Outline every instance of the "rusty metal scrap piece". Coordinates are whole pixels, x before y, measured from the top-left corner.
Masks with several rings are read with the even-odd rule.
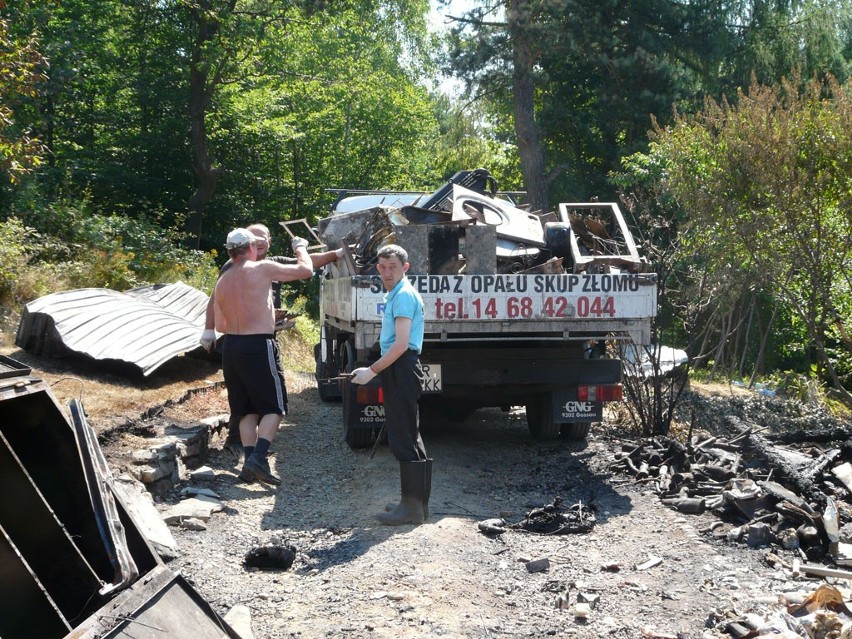
[[[179,282],[174,284],[153,286],[121,292],[106,289],[90,288],[58,292],[41,297],[28,303],[21,316],[16,336],[16,345],[37,355],[62,357],[73,354],[82,354],[98,360],[118,360],[135,364],[146,377],[170,359],[199,348],[199,337],[203,329],[208,296],[199,290]]]
[[[498,236],[533,246],[545,247],[544,229],[540,218],[534,214],[519,209],[506,202],[475,192],[458,185],[454,185],[452,210],[454,222],[471,218],[481,223],[488,224],[496,227]]]
[[[557,496],[552,503],[529,511],[524,519],[510,526],[513,529],[520,529],[544,535],[590,532],[597,521],[594,512],[589,506],[579,502],[568,507],[563,507],[563,500]]]
[[[288,235],[291,240],[303,236],[292,231],[290,227],[304,227],[305,233],[312,241],[307,248],[309,250],[323,248],[326,246],[309,223],[307,219],[303,218],[299,218],[294,220],[282,221],[280,224]]]
[[[297,318],[302,314],[300,313],[295,313],[285,309],[275,309],[275,321],[274,330],[276,333],[283,330],[288,330],[294,326]]]

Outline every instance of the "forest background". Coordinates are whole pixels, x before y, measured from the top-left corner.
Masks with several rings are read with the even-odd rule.
[[[274,230],[273,253],[286,252],[278,221],[325,218],[335,195],[327,188],[434,190],[458,170],[486,167],[504,190],[524,190],[531,209],[547,211],[560,201],[619,200],[662,283],[656,340],[686,349],[694,370],[735,379],[769,378],[804,399],[852,401],[852,89],[852,0],[469,0],[465,4],[409,0],[0,0],[0,319],[13,318],[27,301],[51,292],[90,285],[121,290],[142,284],[182,280],[209,292],[214,284],[224,235],[232,228],[260,220]],[[315,313],[315,281],[294,288],[292,301]],[[438,89],[449,75],[463,90],[449,97]],[[441,8],[446,29],[430,30],[429,15]]]

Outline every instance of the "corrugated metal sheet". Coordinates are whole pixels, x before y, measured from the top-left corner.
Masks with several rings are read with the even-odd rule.
[[[80,289],[50,294],[27,304],[19,325],[16,340],[18,346],[36,354],[54,356],[67,354],[71,351],[100,359],[122,360],[137,365],[146,377],[168,360],[199,347],[199,338],[204,326],[204,318],[208,295],[178,281],[178,283],[130,290],[125,293],[104,289]]]

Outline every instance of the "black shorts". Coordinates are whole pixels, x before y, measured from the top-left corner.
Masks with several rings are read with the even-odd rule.
[[[237,335],[227,334],[224,339],[222,349],[223,371],[231,415],[241,417],[250,414],[266,415],[271,414],[285,415],[287,410],[287,394],[277,341],[273,335]]]

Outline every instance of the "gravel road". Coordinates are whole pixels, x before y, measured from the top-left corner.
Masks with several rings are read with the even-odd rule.
[[[662,505],[652,493],[607,469],[621,443],[594,429],[587,443],[531,441],[522,412],[479,411],[462,426],[438,423],[424,424],[424,441],[435,462],[430,521],[422,526],[385,527],[375,524],[371,516],[398,497],[397,465],[385,446],[370,460],[370,450],[352,451],[342,440],[339,405],[320,403],[310,375],[288,375],[292,407],[273,445],[273,466],[283,479],[279,489],[237,481],[238,461],[214,437],[208,461],[216,476],[204,484],[221,495],[226,509],[210,518],[205,531],[174,530],[181,552],[169,565],[189,578],[208,601],[222,614],[239,604],[249,607],[254,637],[333,637],[398,638],[435,636],[474,638],[527,637],[726,637],[704,626],[725,608],[747,609],[798,586],[764,563],[764,552],[730,544],[701,531],[713,521],[712,515],[683,515]],[[521,521],[529,509],[550,503],[559,495],[565,504],[586,503],[595,509],[597,523],[589,533],[542,535],[516,530],[489,537],[478,530],[478,521],[502,516],[511,523]],[[297,558],[289,570],[246,569],[242,560],[252,548],[271,545],[295,546]],[[579,592],[597,602],[586,619],[574,615]],[[546,559],[547,569],[531,573],[527,562]]]

